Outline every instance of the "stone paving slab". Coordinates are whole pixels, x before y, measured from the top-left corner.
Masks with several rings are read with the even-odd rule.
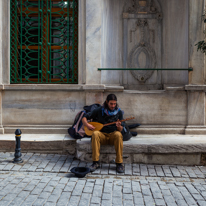
[[[68,170],[74,166],[82,166],[89,165],[89,163],[79,161],[70,155],[46,154],[22,153],[23,164],[13,164],[12,162],[14,153],[6,153],[0,153],[0,205],[53,205],[76,205],[82,206],[85,205],[126,205],[149,206],[157,205],[158,206],[175,206],[186,206],[195,205],[199,206],[206,205],[206,183],[205,178],[206,170],[206,166],[187,166],[132,164],[125,164],[125,174],[120,174],[116,173],[115,164],[102,164],[98,172],[89,174],[83,178],[77,178]],[[43,169],[40,172],[39,168]]]

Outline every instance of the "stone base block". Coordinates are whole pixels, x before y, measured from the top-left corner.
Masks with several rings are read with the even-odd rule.
[[[137,163],[152,164],[163,164],[174,165],[200,165],[201,161],[201,154],[197,154],[193,153],[195,154],[134,154],[134,156],[133,163]]]
[[[0,128],[0,134],[4,134],[4,128]]]
[[[100,156],[100,162],[103,163],[115,163],[116,154],[105,153],[101,153]],[[92,153],[86,153],[82,151],[78,151],[77,149],[76,154],[76,158],[77,158],[82,161],[91,162],[92,162]],[[133,163],[133,155],[131,154],[125,154],[124,153],[123,158],[124,163]]]
[[[201,126],[188,126],[185,130],[185,134],[190,135],[206,135],[206,127],[205,126],[199,127]]]

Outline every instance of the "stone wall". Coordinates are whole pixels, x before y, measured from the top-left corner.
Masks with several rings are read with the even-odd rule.
[[[95,103],[103,103],[107,94],[112,93],[117,94],[119,104],[125,113],[125,117],[131,116],[135,116],[136,120],[130,121],[141,123],[141,132],[159,133],[167,131],[169,133],[206,134],[206,129],[205,124],[206,120],[205,111],[205,58],[203,54],[196,51],[195,43],[203,38],[203,25],[201,18],[205,3],[204,0],[195,1],[193,0],[156,0],[153,2],[159,2],[158,10],[162,12],[162,18],[159,27],[161,30],[156,31],[155,36],[154,48],[161,48],[158,55],[159,67],[166,68],[182,68],[193,67],[193,72],[172,71],[153,72],[151,77],[146,82],[140,82],[132,75],[130,71],[97,71],[97,68],[110,67],[114,68],[124,67],[124,58],[127,58],[128,53],[124,53],[124,20],[123,15],[126,1],[129,6],[132,1],[116,0],[79,0],[79,85],[10,85],[9,24],[9,0],[0,0],[0,133],[12,133],[17,126],[24,128],[24,132],[31,133],[48,133],[52,131],[54,133],[67,133],[66,129],[71,125],[77,112],[82,110],[83,106]],[[140,59],[145,59],[143,54]],[[148,23],[150,27],[152,23]],[[155,45],[156,40],[158,45]],[[132,35],[135,36],[133,31]]]

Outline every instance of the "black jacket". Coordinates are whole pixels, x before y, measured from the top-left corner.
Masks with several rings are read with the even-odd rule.
[[[111,116],[108,116],[108,115],[104,113],[103,108],[102,106],[98,108],[89,113],[88,113],[83,116],[87,118],[87,120],[91,120],[91,118],[93,122],[98,122],[102,124],[104,124],[114,122],[118,120],[118,119],[121,120],[123,119],[123,114],[121,110],[115,115]],[[106,126],[102,128],[101,132],[107,133],[111,133],[112,132],[117,131],[117,129],[116,124],[111,124],[113,125]],[[124,124],[122,121],[122,126],[124,126]]]

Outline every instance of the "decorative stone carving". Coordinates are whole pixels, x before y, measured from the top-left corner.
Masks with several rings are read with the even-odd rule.
[[[125,1],[125,5],[124,12],[127,13],[133,14],[144,13],[148,13],[152,14],[153,13],[157,13],[161,12],[161,8],[159,2],[156,0],[130,0],[130,3],[128,3],[128,0]]]
[[[140,44],[136,45],[130,53],[129,58],[129,68],[156,68],[156,58],[155,53],[151,46],[146,42],[140,42]],[[143,83],[149,78],[150,78],[154,71],[153,70],[143,71],[139,70],[141,71],[131,71],[132,75],[139,81]],[[140,59],[142,61],[141,55],[145,55],[145,62],[140,63]],[[141,65],[146,64],[143,66]]]
[[[144,70],[145,68],[153,69],[161,66],[161,21],[162,17],[161,8],[158,0],[130,0],[128,4],[128,0],[126,1],[124,7],[123,18],[125,19],[124,24],[124,38],[128,38],[124,40],[124,53],[127,54],[127,58],[124,59],[124,65],[128,68],[139,68],[143,70],[131,70],[131,74],[142,84],[146,83],[146,82],[153,74],[155,70]]]

